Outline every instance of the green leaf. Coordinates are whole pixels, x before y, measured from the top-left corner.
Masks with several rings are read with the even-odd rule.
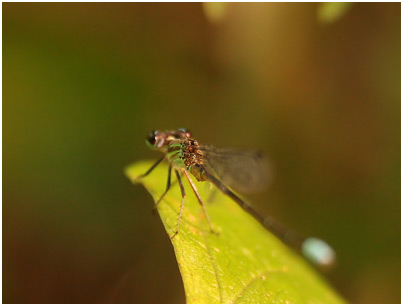
[[[203,211],[184,176],[183,179],[187,195],[183,212],[182,221],[179,233],[172,241],[185,288],[187,303],[331,303],[342,303],[343,301],[305,261],[259,224],[255,219],[245,212],[234,202],[220,192],[216,192],[212,202],[208,203],[212,191],[208,182],[195,182],[200,194],[204,201],[216,234],[211,232]],[[156,201],[166,189],[167,165],[160,165],[150,174],[140,180],[135,180],[152,166],[152,162],[139,162],[126,168],[126,175],[134,182],[143,184]],[[180,187],[174,178],[172,188],[157,208],[169,237],[175,233],[181,201]]]

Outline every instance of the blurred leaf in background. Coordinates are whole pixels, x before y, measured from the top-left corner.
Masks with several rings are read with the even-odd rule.
[[[352,4],[353,3],[343,2],[327,2],[323,3],[319,3],[318,8],[318,20],[321,22],[326,23],[330,23],[334,22],[338,20],[346,14],[350,8]]]
[[[218,23],[222,21],[224,19],[228,9],[229,4],[224,2],[203,2],[202,4],[203,10],[205,14],[207,19],[212,23]]]
[[[185,303],[181,279],[169,240],[159,219],[151,214],[153,200],[143,188],[133,186],[122,174],[123,167],[133,161],[156,156],[144,144],[145,134],[154,129],[189,128],[203,143],[226,147],[260,148],[269,155],[275,170],[273,183],[268,191],[250,199],[260,209],[304,235],[324,237],[338,252],[338,267],[327,277],[348,301],[362,303],[399,303],[401,298],[400,113],[400,88],[401,28],[400,3],[354,3],[340,19],[325,26],[318,20],[319,3],[226,3],[224,18],[213,24],[200,3],[4,3],[3,11],[3,303]]]

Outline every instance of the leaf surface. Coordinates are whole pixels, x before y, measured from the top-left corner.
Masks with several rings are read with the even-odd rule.
[[[205,203],[214,229],[218,234],[211,233],[204,213],[186,179],[182,177],[187,195],[183,212],[182,221],[179,233],[172,241],[185,289],[187,303],[330,303],[343,303],[343,301],[312,267],[263,227],[252,217],[241,209],[235,202],[210,186],[208,182],[198,182],[194,180],[200,194]],[[126,175],[135,183],[142,183],[157,202],[166,187],[167,173],[167,164],[159,165],[151,174],[139,180],[136,179],[151,167],[152,162],[138,162],[126,168]],[[170,238],[175,232],[181,200],[180,188],[173,174],[171,189],[158,206],[159,215]]]

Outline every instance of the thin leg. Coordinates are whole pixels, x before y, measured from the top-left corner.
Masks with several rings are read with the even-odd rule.
[[[177,227],[175,232],[171,238],[172,240],[179,232],[179,230],[182,217],[182,213],[186,196],[186,193],[181,179],[180,174],[176,169],[175,172],[181,190],[182,198],[179,214],[178,216]]]
[[[171,186],[171,176],[172,168],[171,164],[169,164],[168,173],[167,184],[165,192],[163,193],[159,199],[155,204],[155,209],[156,209],[158,205],[165,196],[169,190]]]
[[[217,189],[213,189],[210,193],[210,194],[207,200],[208,203],[212,203],[213,202],[215,198],[217,193]]]
[[[137,179],[140,179],[145,177],[153,171],[165,158],[165,156],[162,157],[154,163],[150,169],[145,173],[139,176]]]
[[[212,232],[214,233],[214,231],[212,228],[211,222],[208,214],[204,204],[198,192],[196,187],[190,177],[186,170],[182,169],[182,171],[185,176],[189,182],[198,200],[198,201],[202,207],[207,220],[211,231]]]

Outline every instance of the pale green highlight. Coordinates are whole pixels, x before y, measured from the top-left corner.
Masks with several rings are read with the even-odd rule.
[[[333,264],[335,260],[336,256],[335,251],[324,241],[320,239],[311,237],[305,240],[302,246],[302,252],[304,256],[305,256],[314,263],[320,265],[324,266]]]
[[[318,10],[318,19],[321,23],[325,23],[329,24],[337,21],[343,17],[348,11],[353,3],[343,2],[326,2],[324,3],[319,3]]]

